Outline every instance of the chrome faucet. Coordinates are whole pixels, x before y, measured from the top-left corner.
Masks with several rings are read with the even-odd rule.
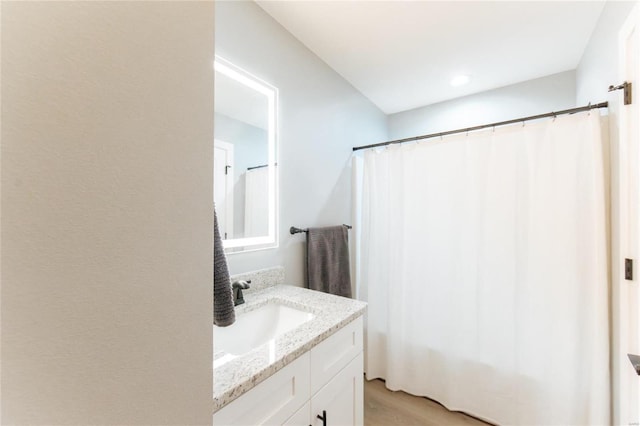
[[[251,280],[240,280],[232,283],[234,306],[237,306],[241,304],[245,303],[242,291],[244,289],[249,289],[250,287]]]

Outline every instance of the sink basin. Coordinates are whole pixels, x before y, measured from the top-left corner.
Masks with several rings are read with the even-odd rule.
[[[312,319],[315,316],[311,313],[278,303],[267,303],[267,304],[248,312],[237,315],[235,323],[227,327],[219,327],[214,325],[214,354],[222,352],[229,356],[237,356],[245,353],[291,330]]]

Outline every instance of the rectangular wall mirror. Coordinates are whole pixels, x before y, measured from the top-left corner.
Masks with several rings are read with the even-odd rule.
[[[215,64],[214,175],[214,200],[220,232],[226,253],[234,253],[277,246],[277,165],[276,161],[277,139],[277,106],[278,92],[276,88],[226,60],[216,55]]]

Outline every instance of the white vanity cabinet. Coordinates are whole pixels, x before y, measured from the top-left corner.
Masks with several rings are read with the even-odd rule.
[[[214,414],[213,419],[214,426],[267,425],[308,426],[363,426],[363,317],[358,317],[310,350],[270,377]],[[319,418],[324,413],[326,421]]]
[[[299,426],[303,425],[306,426],[311,424],[310,418],[311,414],[311,402],[307,401],[302,407],[283,424],[283,426]]]

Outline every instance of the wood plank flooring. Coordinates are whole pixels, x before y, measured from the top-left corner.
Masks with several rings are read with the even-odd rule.
[[[426,398],[414,396],[401,391],[391,391],[385,388],[384,382],[378,379],[370,381],[364,380],[364,426],[486,426],[490,424],[460,412],[453,412],[436,402]]]

